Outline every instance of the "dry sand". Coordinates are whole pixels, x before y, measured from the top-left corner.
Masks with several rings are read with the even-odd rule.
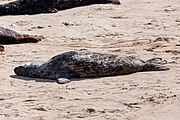
[[[64,120],[68,119],[73,120],[127,120],[179,120],[180,116],[180,26],[180,0],[124,0],[120,6],[109,5],[94,5],[70,9],[51,14],[26,15],[16,16],[0,16],[0,26],[9,28],[21,33],[43,35],[47,39],[35,44],[27,44],[9,45],[5,46],[5,51],[0,56],[0,120]],[[168,61],[169,71],[142,72],[129,75],[109,77],[80,79],[67,84],[61,85],[57,84],[53,81],[49,80],[38,79],[19,77],[15,76],[13,71],[14,67],[27,62],[46,61],[56,54],[70,50],[78,50],[85,49],[107,53],[132,55],[145,60],[154,57],[161,57]],[[160,37],[166,39],[156,39]],[[38,26],[43,27],[41,30]],[[65,25],[65,23],[70,25]]]

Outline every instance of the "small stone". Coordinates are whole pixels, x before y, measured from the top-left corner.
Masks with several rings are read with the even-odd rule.
[[[87,107],[86,112],[91,113],[95,113],[96,111],[96,110],[92,108],[88,108]]]

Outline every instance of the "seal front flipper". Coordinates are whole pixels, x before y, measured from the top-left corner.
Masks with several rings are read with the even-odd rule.
[[[72,80],[65,78],[58,78],[57,81],[58,84],[65,84],[70,82]]]

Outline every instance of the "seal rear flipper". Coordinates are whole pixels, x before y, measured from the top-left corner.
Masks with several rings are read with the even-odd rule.
[[[58,78],[57,81],[58,84],[65,84],[70,82],[72,80],[65,78]]]
[[[162,59],[163,58],[153,58],[148,60],[147,60],[143,68],[145,72],[146,71],[158,71],[169,70],[169,68],[164,65],[167,64],[167,61]]]
[[[146,63],[143,68],[144,71],[163,71],[171,69],[165,66],[165,65],[153,63]]]

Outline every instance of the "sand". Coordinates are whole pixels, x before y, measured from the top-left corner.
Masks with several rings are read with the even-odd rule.
[[[0,119],[5,120],[77,120],[81,119],[86,120],[179,120],[180,116],[180,39],[180,0],[124,0],[120,6],[112,5],[94,5],[70,9],[51,14],[26,15],[12,16],[0,16],[0,26],[9,28],[21,33],[36,35],[43,35],[46,39],[38,43],[10,45],[5,45],[5,52],[1,53],[0,58]],[[140,72],[128,75],[97,78],[78,79],[67,84],[60,85],[51,80],[28,78],[15,76],[13,71],[14,67],[27,62],[46,61],[53,56],[66,51],[84,49],[106,53],[131,55],[146,60],[155,57],[160,57],[168,61],[167,66],[171,69],[167,71]]]

